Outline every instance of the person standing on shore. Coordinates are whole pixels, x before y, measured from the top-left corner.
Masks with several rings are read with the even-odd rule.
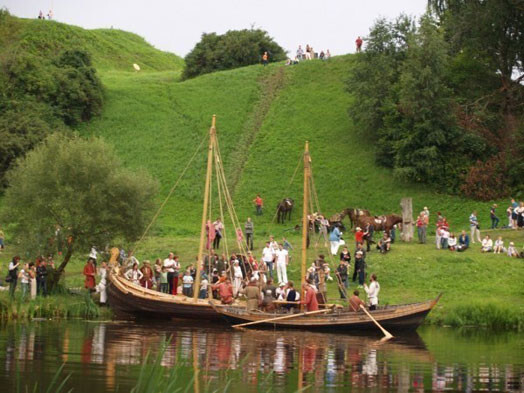
[[[9,264],[8,268],[9,288],[9,294],[12,300],[14,297],[16,288],[18,280],[18,268],[20,264],[20,258],[19,256],[15,256]]]
[[[341,254],[341,259],[339,265],[336,270],[336,273],[340,283],[339,287],[340,297],[342,299],[346,299],[346,297],[347,291],[349,287],[348,276],[348,270],[349,266],[345,259],[344,259]],[[350,256],[349,251],[346,255]]]
[[[480,235],[480,228],[476,213],[476,211],[473,211],[469,218],[471,233],[471,243],[475,244],[475,240],[476,238],[478,242],[482,242]]]
[[[96,270],[94,265],[94,261],[92,258],[88,258],[88,259],[85,266],[84,265],[83,273],[85,277],[85,288],[90,292],[94,291],[95,289],[96,284],[95,279]]]
[[[278,249],[275,254],[276,258],[277,277],[278,277],[279,284],[287,284],[288,281],[287,276],[287,267],[289,260],[288,252],[284,249],[282,244],[280,244]]]
[[[248,217],[246,223],[245,222],[245,227],[246,245],[248,249],[252,251],[253,249],[254,225],[250,217]]]
[[[262,252],[262,261],[266,264],[269,274],[270,277],[273,278],[273,263],[275,256],[274,250],[271,246],[269,241],[268,241]]]
[[[0,229],[0,252],[4,250],[5,248],[5,235],[1,228]]]
[[[367,294],[370,303],[369,310],[371,311],[376,310],[378,303],[378,295],[380,290],[380,286],[377,280],[377,278],[376,274],[372,274],[371,277],[371,281],[369,287],[364,282],[364,288]]]

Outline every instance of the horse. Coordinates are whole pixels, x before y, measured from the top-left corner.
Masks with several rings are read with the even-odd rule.
[[[291,216],[294,204],[294,200],[290,198],[284,198],[277,206],[277,222],[280,223],[284,223],[286,219],[286,217],[289,222],[291,220]]]
[[[381,230],[385,231],[389,234],[394,225],[399,224],[403,222],[402,216],[395,214],[379,216],[362,216],[358,217],[355,223],[358,227],[365,228],[369,224],[373,225],[375,230]]]
[[[365,216],[372,216],[368,210],[351,208],[347,208],[342,211],[331,216],[329,220],[331,226],[337,226],[342,229],[345,230],[342,220],[347,216],[349,216],[350,224],[351,224],[350,228],[352,228],[358,217]]]

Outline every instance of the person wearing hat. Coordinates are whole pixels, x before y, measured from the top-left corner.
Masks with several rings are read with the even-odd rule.
[[[493,204],[490,210],[491,228],[492,229],[496,229],[498,225],[500,220],[496,214],[496,208],[498,207],[497,204]]]
[[[519,255],[517,250],[514,244],[514,242],[510,242],[508,247],[507,250],[507,255],[510,257],[518,257]]]
[[[355,237],[356,245],[359,244],[363,244],[364,238],[364,233],[360,227],[356,227]]]

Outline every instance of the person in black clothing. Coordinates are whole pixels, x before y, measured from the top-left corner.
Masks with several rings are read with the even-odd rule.
[[[288,289],[286,297],[286,301],[290,302],[294,302],[297,301],[297,293],[295,289],[294,288],[294,283],[290,280],[287,284],[287,289]],[[294,304],[286,304],[286,306],[285,307],[289,310],[287,311],[291,311],[295,306]]]
[[[48,274],[46,265],[47,265],[46,261],[44,258],[40,263],[36,269],[37,292],[37,294],[44,296],[48,295],[47,294],[47,274]]]
[[[345,261],[349,266],[351,259],[351,255],[347,247],[344,247],[343,250],[340,255],[340,261]]]
[[[493,204],[490,210],[491,225],[491,229],[496,229],[498,226],[500,220],[496,214],[496,212],[497,204]]]
[[[341,258],[340,263],[336,270],[338,279],[339,279],[340,283],[339,290],[341,299],[346,299],[346,294],[349,287],[348,278],[348,274],[349,262]],[[349,253],[346,255],[350,255]]]
[[[363,287],[363,286],[365,279],[365,274],[366,276],[365,269],[366,265],[365,260],[363,256],[363,252],[361,251],[357,251],[355,257],[355,269],[358,274],[359,287]]]
[[[366,241],[366,248],[368,253],[371,249],[371,244],[375,244],[375,242],[373,240],[374,231],[374,227],[372,224],[368,223],[365,228],[364,233],[364,238]]]
[[[362,244],[358,244],[356,249],[355,252],[355,259],[358,252],[361,252],[362,254],[362,258],[365,259],[366,257],[366,252],[363,248],[363,246]],[[352,277],[352,281],[355,282],[357,278],[357,267],[355,264],[354,269],[353,275]]]

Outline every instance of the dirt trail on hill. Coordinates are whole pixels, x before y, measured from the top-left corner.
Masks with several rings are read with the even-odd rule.
[[[285,67],[279,67],[268,75],[262,76],[259,81],[261,91],[259,100],[254,106],[253,111],[244,124],[239,140],[234,150],[228,159],[229,165],[227,165],[228,181],[228,187],[232,196],[235,194],[236,186],[241,178],[246,163],[249,157],[249,151],[254,141],[262,126],[266,116],[270,109],[274,101],[286,83],[285,71]]]

